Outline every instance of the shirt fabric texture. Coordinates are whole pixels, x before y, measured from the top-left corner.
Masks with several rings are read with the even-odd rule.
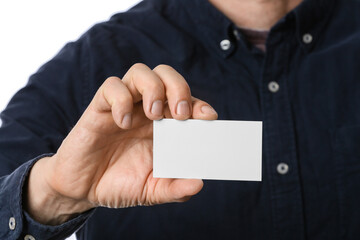
[[[205,0],[145,0],[127,12],[114,15],[109,21],[95,25],[77,41],[69,43],[51,60],[30,77],[28,84],[15,95],[1,115],[2,123],[0,130],[0,223],[0,239],[23,239],[27,233],[38,239],[62,239],[77,230],[78,239],[106,239],[274,239],[278,240],[359,239],[360,233],[360,38],[360,0],[306,0],[280,20],[270,31],[266,43],[266,53],[251,45],[232,22]],[[131,66],[139,61],[153,68],[160,64],[170,65],[183,75],[191,87],[192,95],[210,103],[219,114],[219,119],[234,120],[263,120],[263,163],[262,182],[230,181],[206,181],[203,190],[186,203],[174,203],[155,206],[120,209],[97,208],[81,215],[59,226],[45,226],[34,221],[23,209],[22,195],[31,166],[40,158],[56,152],[62,141],[79,118],[104,80],[110,76],[122,77]],[[10,231],[9,220],[12,216],[16,221],[15,229]]]

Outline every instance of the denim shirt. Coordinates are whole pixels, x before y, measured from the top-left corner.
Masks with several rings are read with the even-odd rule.
[[[267,53],[263,52],[249,44],[237,27],[206,0],[145,0],[127,12],[114,15],[109,21],[95,25],[78,40],[67,44],[58,54],[30,77],[28,84],[15,95],[1,115],[2,123],[0,130],[0,233],[0,239],[24,239],[25,235],[32,236],[36,239],[62,239],[76,230],[78,238],[87,240],[104,239],[280,239],[359,239],[360,231],[360,0],[305,0],[272,27],[266,43]],[[45,226],[33,220],[23,209],[22,197],[28,174],[33,164],[40,158],[56,152],[62,141],[77,121],[101,84],[109,76],[122,76],[136,62],[142,62],[152,68],[160,64],[169,64],[184,76],[191,88],[192,95],[210,103],[219,114],[219,119],[238,120],[263,120],[263,159],[262,182],[230,181],[206,181],[203,190],[188,202],[122,209],[98,208],[82,214],[59,226]]]

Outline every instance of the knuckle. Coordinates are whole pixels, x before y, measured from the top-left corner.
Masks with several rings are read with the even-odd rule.
[[[147,65],[146,65],[142,63],[134,63],[136,64],[132,65],[131,69],[130,67],[131,71],[135,72],[140,71],[141,71],[148,68]]]
[[[160,64],[158,65],[153,69],[155,72],[158,71],[174,71],[174,67],[173,69],[171,66],[164,64]]]
[[[105,88],[112,87],[113,87],[113,85],[122,80],[119,80],[121,79],[115,76],[110,76],[112,77],[108,77],[105,81],[103,85]]]
[[[129,76],[130,76],[127,80],[128,83],[135,83],[142,82],[141,80],[147,77],[148,73],[147,72],[151,71],[148,67],[148,66],[142,63],[136,63],[130,68],[129,73],[130,73]]]

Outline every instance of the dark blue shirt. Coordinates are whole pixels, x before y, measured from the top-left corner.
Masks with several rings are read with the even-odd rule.
[[[23,239],[27,233],[38,239],[60,239],[79,229],[77,234],[80,239],[207,239],[293,239],[360,239],[360,0],[307,0],[283,18],[270,30],[266,45],[268,52],[264,53],[249,44],[234,24],[205,0],[147,0],[125,13],[115,15],[107,22],[95,25],[77,41],[67,44],[60,53],[31,76],[27,86],[18,92],[1,115],[2,125],[0,132],[0,180],[0,239]],[[30,167],[45,153],[54,153],[89,103],[98,88],[106,78],[113,75],[121,77],[136,62],[146,63],[151,69],[161,63],[170,65],[183,75],[191,87],[192,95],[208,102],[217,110],[220,119],[263,120],[263,163],[262,182],[221,181],[206,181],[203,190],[188,202],[122,209],[99,208],[79,216],[60,226],[45,226],[33,221],[23,209],[22,194]]]

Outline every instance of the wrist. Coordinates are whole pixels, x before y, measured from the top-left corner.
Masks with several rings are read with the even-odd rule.
[[[78,200],[67,197],[59,193],[53,188],[51,182],[47,179],[52,179],[51,174],[51,167],[49,166],[51,162],[51,157],[47,157],[39,160],[32,168],[29,175],[27,183],[25,187],[24,204],[25,209],[34,220],[46,225],[59,225],[69,220],[79,214],[90,209],[92,206],[85,200]]]

